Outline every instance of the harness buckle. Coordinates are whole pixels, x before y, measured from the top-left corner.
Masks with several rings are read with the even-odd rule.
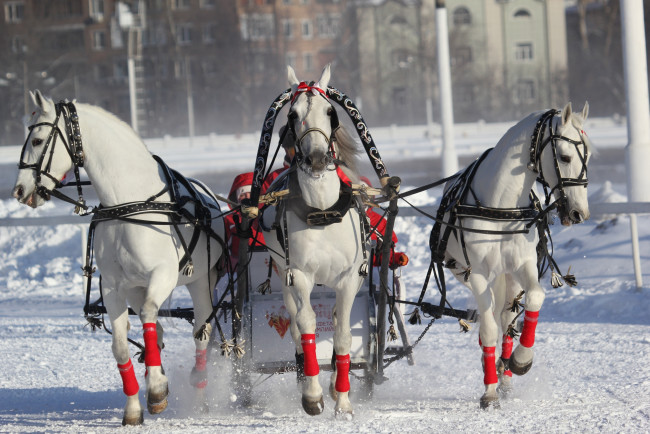
[[[317,211],[309,213],[306,218],[306,223],[310,226],[322,226],[341,222],[344,216],[337,210],[325,211]]]

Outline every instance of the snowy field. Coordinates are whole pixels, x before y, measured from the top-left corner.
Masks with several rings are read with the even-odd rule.
[[[447,318],[436,322],[415,350],[416,366],[398,360],[385,371],[388,381],[375,387],[374,399],[366,402],[353,395],[360,382],[352,380],[353,421],[346,422],[333,419],[333,402],[326,397],[326,412],[313,418],[303,413],[294,375],[275,375],[255,389],[252,408],[241,408],[231,404],[230,364],[215,353],[210,362],[209,415],[194,412],[188,380],[194,353],[190,324],[182,320],[164,320],[166,347],[161,356],[170,382],[170,407],[160,416],[145,415],[145,424],[137,432],[339,432],[618,432],[650,432],[650,299],[648,266],[650,259],[650,216],[639,216],[640,246],[645,285],[641,292],[635,291],[628,217],[608,218],[569,228],[553,225],[556,259],[564,273],[570,265],[579,286],[552,289],[548,275],[541,280],[548,292],[537,330],[535,363],[528,375],[514,378],[514,391],[498,410],[481,411],[478,402],[483,390],[477,326],[466,334],[459,333],[456,321]],[[0,227],[0,339],[3,367],[0,377],[0,432],[106,432],[120,427],[124,402],[120,379],[111,351],[110,336],[102,331],[93,333],[84,327],[79,225],[43,227]],[[402,271],[408,299],[417,300],[429,261],[428,238],[432,222],[422,218],[398,218],[395,229],[400,239],[396,250],[406,251],[412,260]],[[71,207],[54,201],[35,211],[8,199],[0,201],[0,218],[71,214]],[[592,203],[625,201],[624,185],[589,185]],[[470,292],[448,276],[450,302],[457,308],[474,307]],[[189,306],[189,297],[183,288],[176,289],[170,307]],[[416,205],[435,204],[438,190],[414,196]],[[229,164],[203,154],[203,165],[209,160],[216,172]],[[377,143],[389,168],[389,153],[397,151],[398,145],[383,147]],[[412,341],[424,330],[426,319],[422,325],[407,327]],[[143,400],[144,366],[135,365]],[[182,150],[172,152],[168,163],[174,167],[173,153],[181,161]],[[611,146],[620,146],[620,134],[614,134]],[[601,138],[605,138],[611,129],[603,125]],[[602,143],[587,129],[597,147]],[[130,336],[140,340],[137,326]],[[320,376],[325,387],[328,374]]]

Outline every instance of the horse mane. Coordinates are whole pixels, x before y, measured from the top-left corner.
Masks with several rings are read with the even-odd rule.
[[[343,170],[346,174],[354,183],[358,183],[359,181],[358,157],[361,151],[357,143],[345,127],[341,126],[334,131],[334,135],[336,140],[336,150],[338,159],[345,163],[342,167]]]
[[[133,135],[137,142],[139,142],[144,148],[148,150],[148,149],[139,134],[137,134],[129,124],[111,112],[99,106],[86,103],[79,103],[76,101],[74,101],[75,105],[87,111],[91,112],[99,117],[109,118],[113,122],[124,129],[128,133]]]

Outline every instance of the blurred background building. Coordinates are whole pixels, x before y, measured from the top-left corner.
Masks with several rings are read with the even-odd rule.
[[[427,100],[433,101],[433,120],[438,121],[434,0],[120,0],[0,0],[0,145],[22,144],[24,133],[22,118],[29,109],[27,90],[39,89],[56,100],[68,98],[99,105],[133,124],[144,137],[178,136],[257,131],[271,101],[286,88],[286,64],[292,65],[300,79],[317,79],[324,64],[333,63],[332,84],[355,99],[370,126],[424,124]],[[533,110],[560,106],[572,97],[579,106],[588,98],[594,115],[624,114],[624,101],[618,0],[447,0],[455,119],[459,122],[515,120]]]

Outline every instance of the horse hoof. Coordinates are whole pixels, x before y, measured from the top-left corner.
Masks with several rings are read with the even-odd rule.
[[[497,388],[497,391],[502,398],[504,398],[508,396],[512,390],[512,384],[508,381],[506,381],[502,380]]]
[[[351,410],[336,409],[335,414],[335,418],[338,420],[348,421],[352,421],[353,420],[354,412]]]
[[[329,388],[330,398],[331,396],[332,400],[337,401],[338,399],[338,393],[335,388],[335,385],[331,383],[330,382]]]
[[[499,396],[487,395],[483,395],[480,400],[480,408],[485,410],[490,408],[494,408],[496,409],[500,408],[500,403],[498,397]]]
[[[324,409],[324,405],[323,396],[320,397],[319,401],[312,401],[307,398],[303,396],[302,399],[302,404],[303,408],[308,415],[314,416],[318,415],[322,413]]]
[[[510,362],[510,369],[512,373],[516,375],[521,376],[527,373],[531,368],[533,363],[532,358],[529,362],[521,364],[519,363],[513,358]]]
[[[526,374],[532,366],[534,354],[532,348],[528,348],[521,345],[519,345],[514,351],[510,358],[509,367],[512,373],[519,376]]]
[[[124,414],[122,422],[122,426],[128,426],[126,425],[133,426],[142,425],[144,421],[143,411],[141,410],[138,412],[136,412],[132,414]]]
[[[167,407],[168,403],[167,397],[169,393],[168,387],[165,387],[165,390],[161,393],[147,393],[147,408],[149,413],[153,415],[162,413]]]
[[[190,377],[190,384],[196,388],[201,389],[206,387],[208,381],[207,370],[199,371],[194,367],[191,372]]]

